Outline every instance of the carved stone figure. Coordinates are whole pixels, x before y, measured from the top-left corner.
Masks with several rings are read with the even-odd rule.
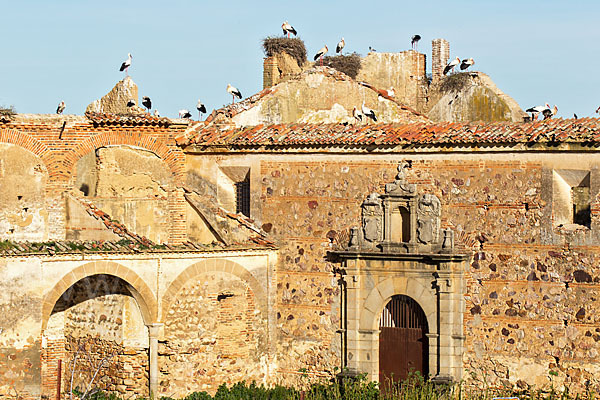
[[[439,199],[435,195],[426,193],[421,196],[418,201],[417,214],[417,235],[420,242],[426,244],[439,242],[440,230],[440,224],[441,204]]]
[[[363,225],[363,236],[366,241],[371,242],[380,241],[382,238],[382,223],[383,213],[380,199],[378,193],[371,193],[363,203],[362,205]]]
[[[411,184],[406,182],[406,169],[410,168],[411,163],[406,161],[401,161],[397,167],[398,173],[394,182],[386,184],[385,188],[385,192],[389,194],[398,195],[413,195],[416,191],[416,184]]]

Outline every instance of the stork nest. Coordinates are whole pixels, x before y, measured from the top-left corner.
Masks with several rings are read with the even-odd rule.
[[[307,59],[307,52],[303,41],[298,38],[276,37],[266,37],[262,43],[264,52],[267,57],[271,57],[279,53],[285,52],[295,59],[299,67],[303,66]]]
[[[359,72],[361,67],[361,56],[355,52],[349,55],[327,56],[323,58],[323,65],[331,67],[355,79]]]
[[[440,84],[439,89],[441,93],[458,92],[464,90],[472,84],[472,79],[469,72],[463,72],[450,75],[444,77]]]
[[[1,106],[0,107],[0,116],[10,117],[16,114],[16,110],[15,110],[14,106],[7,107]]]

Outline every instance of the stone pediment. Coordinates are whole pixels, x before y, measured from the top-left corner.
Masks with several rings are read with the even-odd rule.
[[[402,161],[398,166],[398,171],[394,182],[386,184],[384,194],[373,193],[369,194],[362,204],[361,227],[351,228],[350,239],[346,250],[352,252],[413,253],[452,253],[454,248],[454,238],[453,231],[441,228],[441,202],[435,194],[427,193],[419,193],[416,184],[407,182],[406,173],[411,166],[410,162]]]

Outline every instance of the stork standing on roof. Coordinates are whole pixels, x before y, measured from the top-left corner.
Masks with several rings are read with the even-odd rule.
[[[242,99],[242,95],[240,91],[236,88],[229,84],[227,86],[227,92],[231,94],[232,96],[232,104],[236,103],[235,102],[235,97],[237,97],[240,99]]]
[[[474,65],[474,61],[473,58],[470,58],[462,60],[460,67],[461,70],[465,70]]]
[[[136,103],[134,99],[129,99],[126,105],[129,108],[136,106]]]
[[[421,39],[421,36],[417,34],[415,35],[413,35],[411,41],[411,45],[413,50],[417,50],[419,40]]]
[[[156,109],[155,108],[153,115],[156,117],[160,117],[160,114],[158,110]]]
[[[191,113],[186,109],[183,109],[179,110],[179,117],[182,118],[187,119],[191,118]]]
[[[531,117],[532,121],[537,120],[539,114],[544,112],[544,110],[550,110],[550,107],[548,103],[545,103],[545,105],[541,105],[532,107],[526,110],[527,113],[531,113]]]
[[[446,66],[443,71],[443,75],[447,75],[450,71],[453,71],[455,67],[461,63],[461,61],[459,57],[456,57],[456,58],[450,61]]]
[[[556,105],[554,105],[554,106],[551,110],[549,107],[546,109],[542,111],[542,113],[544,117],[544,119],[549,119],[556,115],[558,111],[558,109]]]
[[[147,109],[148,115],[150,112],[151,107],[152,109],[152,104],[151,100],[148,96],[144,96],[142,99],[142,105]]]
[[[338,43],[336,47],[336,54],[338,54],[339,52],[340,56],[343,49],[345,46],[345,41],[343,36],[340,41]]]
[[[56,114],[62,114],[66,106],[64,101],[61,101],[58,105],[56,112]]]
[[[120,71],[121,72],[125,71],[126,72],[126,76],[128,76],[128,69],[131,65],[132,61],[132,56],[129,52],[128,54],[128,58],[121,64]]]
[[[196,107],[199,113],[199,120],[202,120],[201,114],[203,114],[207,112],[205,106],[201,101],[200,99],[199,99]]]
[[[318,58],[320,61],[320,65],[323,66],[323,56],[328,52],[328,48],[326,44],[325,46],[320,49],[316,54],[314,57],[314,61],[316,61]]]
[[[297,34],[297,33],[295,29],[287,22],[289,21],[284,21],[284,22],[281,27],[282,27],[283,33],[285,36],[287,33],[287,37],[290,38],[290,33],[292,33],[295,37]]]
[[[375,122],[377,122],[377,119],[374,110],[371,109],[366,106],[364,101],[363,101],[361,109],[363,115],[364,115],[370,118]]]

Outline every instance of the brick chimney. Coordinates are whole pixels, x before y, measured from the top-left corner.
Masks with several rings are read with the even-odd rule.
[[[447,40],[439,38],[440,39],[432,39],[432,83],[437,83],[442,79],[443,75],[443,71],[448,62],[449,56],[449,43]]]
[[[277,61],[277,58],[272,56],[273,57],[268,57],[264,59],[263,68],[263,89],[273,86],[279,83],[280,74]]]

